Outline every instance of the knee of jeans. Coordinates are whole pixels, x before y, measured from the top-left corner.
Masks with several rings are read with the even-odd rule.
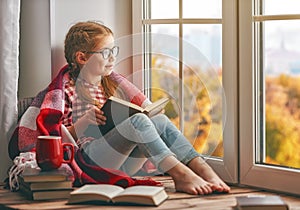
[[[153,124],[152,122],[147,115],[140,113],[136,113],[138,114],[134,114],[131,118],[131,122],[134,126],[136,129],[143,130],[148,128],[154,125]]]
[[[154,116],[151,118],[159,122],[163,122],[163,123],[169,120],[169,118],[164,114],[159,114]]]
[[[155,127],[160,127],[166,125],[169,120],[169,119],[166,115],[162,114],[158,114],[151,118],[152,122],[157,126]]]

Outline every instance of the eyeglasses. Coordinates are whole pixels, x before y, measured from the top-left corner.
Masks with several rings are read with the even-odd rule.
[[[110,49],[111,48],[105,48],[99,51],[89,51],[85,53],[97,54],[95,53],[101,53],[104,60],[107,60],[112,54],[115,58],[119,53],[119,48],[118,46],[114,46],[114,47]]]

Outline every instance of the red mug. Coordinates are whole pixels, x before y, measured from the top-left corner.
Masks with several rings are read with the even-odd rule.
[[[60,136],[38,136],[36,144],[36,160],[39,167],[43,170],[48,171],[46,170],[51,170],[59,168],[62,164],[63,163],[69,163],[73,160],[74,156],[74,145],[71,143],[62,143],[61,138]],[[67,159],[65,159],[64,152],[67,152],[67,150],[70,157]]]

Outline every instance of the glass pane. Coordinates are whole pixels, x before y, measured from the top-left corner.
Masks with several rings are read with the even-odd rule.
[[[183,50],[184,78],[184,101],[186,102],[184,113],[185,135],[189,137],[197,151],[203,154],[219,157],[223,157],[223,139],[222,135],[223,131],[222,120],[222,99],[223,95],[222,80],[222,59],[221,55],[222,51],[222,25],[183,25],[183,39],[184,37]]]
[[[222,0],[212,0],[206,1],[208,0],[183,0],[183,18],[221,18],[222,16]]]
[[[264,0],[264,10],[263,14],[266,15],[287,14],[300,14],[300,1],[298,0]]]
[[[180,112],[179,99],[179,79],[178,74],[179,70],[179,44],[178,25],[162,24],[164,25],[152,25],[151,28],[152,33],[151,36],[151,55],[152,59],[151,76],[151,99],[154,101],[164,96],[168,96],[172,99],[170,103],[166,106],[165,110],[165,114],[171,119],[178,128],[180,128],[179,123]]]
[[[179,0],[151,0],[151,19],[170,19],[179,18]]]
[[[265,33],[264,38],[264,68],[265,76],[264,80],[265,92],[265,141],[263,151],[265,163],[291,167],[300,168],[300,157],[299,153],[300,149],[300,27],[299,29],[300,20],[291,20],[289,21],[269,21],[264,23],[264,29]]]

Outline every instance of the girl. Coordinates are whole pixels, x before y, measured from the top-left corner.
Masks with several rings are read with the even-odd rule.
[[[104,125],[106,120],[105,114],[100,109],[108,97],[112,95],[128,99],[137,98],[136,103],[141,106],[145,106],[151,102],[140,92],[137,93],[136,87],[131,84],[130,89],[118,84],[117,79],[121,76],[116,73],[113,70],[119,49],[114,43],[113,32],[105,26],[96,22],[91,22],[80,22],[72,26],[66,36],[65,43],[65,57],[69,66],[69,74],[68,80],[65,85],[65,106],[63,122],[84,152],[85,157],[91,164],[95,164],[99,166],[116,169],[124,171],[130,175],[136,174],[141,168],[148,158],[159,170],[167,173],[173,178],[176,190],[192,194],[209,194],[215,191],[222,192],[229,192],[230,188],[222,181],[207,163],[203,160],[184,136],[171,122],[165,115],[161,114],[155,116],[150,119],[145,114],[136,114],[121,123],[116,127],[100,138],[94,139],[88,136],[84,136],[84,132],[90,124]],[[135,92],[138,96],[130,96],[129,92]]]

